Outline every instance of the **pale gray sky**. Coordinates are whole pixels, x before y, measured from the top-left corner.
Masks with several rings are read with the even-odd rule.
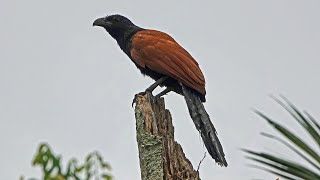
[[[135,133],[134,110],[130,107],[134,94],[143,90],[153,81],[148,78],[144,78],[117,45],[115,41],[101,28],[93,28],[92,23],[96,18],[109,14],[119,13],[127,16],[135,23],[143,27],[161,30],[170,34],[197,59],[207,80],[207,100],[206,107],[214,122],[225,150],[230,167],[220,169],[209,157],[204,161],[200,170],[202,179],[233,179],[242,180],[254,178],[275,179],[275,177],[254,169],[248,168],[242,152],[238,149],[245,147],[272,152],[285,157],[291,157],[282,146],[260,136],[259,132],[263,131],[272,132],[265,122],[252,113],[251,108],[257,108],[276,117],[283,123],[293,127],[299,132],[303,132],[289,118],[284,111],[271,100],[267,95],[282,93],[302,108],[310,111],[315,117],[320,118],[320,88],[319,83],[320,69],[320,1],[278,0],[259,1],[255,0],[231,1],[181,1],[163,0],[159,1],[105,0],[82,1],[12,0],[1,3],[0,10],[0,50],[0,159],[1,179],[17,179],[21,174],[30,177],[39,176],[39,170],[31,167],[31,161],[39,143],[45,141],[53,147],[55,152],[62,153],[65,160],[75,156],[81,160],[87,153],[96,150],[100,151],[113,168],[113,174],[117,180],[140,179],[140,175]],[[193,164],[197,165],[205,151],[198,134],[190,118],[183,97],[171,93],[166,99],[166,103],[172,114],[176,138]]]

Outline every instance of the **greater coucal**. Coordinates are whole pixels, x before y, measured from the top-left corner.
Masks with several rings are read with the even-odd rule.
[[[168,87],[156,96],[160,96],[172,91],[173,91],[184,96],[189,110],[189,113],[197,129],[200,133],[206,147],[209,153],[212,157],[219,165],[224,166],[228,165],[224,156],[223,149],[217,136],[216,131],[202,103],[206,101],[205,97],[206,93],[205,86],[205,80],[203,74],[194,58],[168,34],[155,30],[145,29],[135,25],[126,17],[119,15],[112,15],[97,19],[93,22],[93,26],[101,26],[115,39],[120,47],[135,64],[142,74],[147,75],[157,81],[145,90],[151,92],[159,85]]]

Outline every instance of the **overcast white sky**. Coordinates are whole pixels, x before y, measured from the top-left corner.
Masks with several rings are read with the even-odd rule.
[[[121,1],[101,0],[85,1],[12,0],[1,3],[0,10],[0,143],[0,159],[1,179],[17,179],[21,174],[30,177],[39,176],[39,170],[31,167],[31,161],[39,143],[47,142],[52,146],[54,151],[63,155],[65,160],[75,156],[82,161],[84,156],[94,150],[100,151],[113,168],[113,174],[117,180],[125,180],[140,179],[139,165],[136,142],[134,112],[130,105],[134,94],[143,90],[153,81],[148,78],[144,78],[117,45],[115,41],[101,28],[92,28],[92,22],[97,18],[108,14],[119,13],[125,15],[141,27],[161,30],[170,34],[196,58],[205,75],[207,83],[207,100],[206,107],[214,122],[225,150],[230,167],[222,168],[214,164],[210,158],[206,158],[200,169],[202,179],[233,179],[242,180],[255,178],[266,179],[276,178],[256,169],[247,168],[244,154],[238,149],[247,148],[273,152],[284,157],[293,158],[284,147],[259,135],[260,131],[272,132],[271,128],[262,120],[252,113],[251,108],[257,108],[278,118],[279,121],[295,129],[298,133],[303,132],[276,103],[267,96],[282,93],[293,101],[298,106],[311,112],[316,118],[320,119],[320,88],[319,83],[320,69],[320,0],[303,1],[295,0],[267,0],[192,1],[194,2],[165,0],[153,1]],[[176,138],[193,164],[197,166],[205,151],[198,134],[190,118],[183,98],[175,94],[171,94],[166,97],[166,103],[172,114]]]

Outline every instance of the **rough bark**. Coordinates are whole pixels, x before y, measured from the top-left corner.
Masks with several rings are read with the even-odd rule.
[[[148,94],[144,95],[136,95],[136,101],[135,114],[136,120],[137,138],[139,153],[141,176],[141,180],[200,180],[198,171],[194,170],[192,165],[188,159],[186,158],[181,146],[174,140],[174,128],[172,124],[172,119],[169,110],[165,109],[165,104],[163,98],[159,98],[155,99],[152,95]]]

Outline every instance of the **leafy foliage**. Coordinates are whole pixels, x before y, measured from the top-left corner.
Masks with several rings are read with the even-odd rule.
[[[109,164],[104,161],[102,156],[97,152],[92,152],[85,158],[85,162],[79,166],[77,160],[73,158],[67,164],[67,169],[63,170],[61,162],[61,156],[54,154],[48,144],[44,143],[39,146],[38,151],[34,158],[32,163],[34,167],[39,167],[42,169],[43,177],[40,179],[49,180],[89,180],[93,179],[98,180],[98,179],[105,180],[112,180],[110,173],[111,168]],[[35,178],[32,178],[28,180],[35,180]]]
[[[303,165],[302,163],[289,160],[271,154],[259,152],[248,150],[243,150],[248,154],[247,158],[254,161],[260,165],[254,165],[252,166],[277,175],[286,179],[294,180],[298,179],[302,179],[313,180],[320,179],[320,158],[319,154],[320,140],[320,126],[318,122],[308,113],[299,111],[289,100],[282,96],[282,100],[274,98],[293,118],[297,122],[302,126],[305,131],[313,140],[317,148],[313,148],[305,142],[303,138],[291,131],[286,127],[276,122],[261,112],[259,111],[255,111],[258,115],[268,122],[275,130],[283,136],[286,140],[269,134],[263,133],[261,134],[272,139],[280,142],[291,150],[296,154],[302,158],[309,166]]]

